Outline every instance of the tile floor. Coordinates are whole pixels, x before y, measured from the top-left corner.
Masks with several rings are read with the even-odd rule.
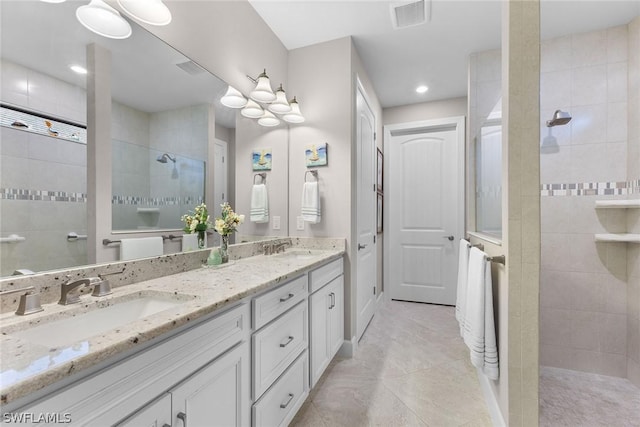
[[[336,359],[328,368],[291,424],[293,426],[316,427],[350,426],[491,426],[491,420],[484,401],[475,369],[470,364],[468,350],[462,341],[452,307],[425,304],[391,301],[379,309],[360,342],[355,356],[351,359]]]
[[[614,427],[640,427],[640,389],[624,378],[619,378],[549,367],[542,367],[540,377],[540,427],[547,427],[577,426],[584,427],[609,426]]]

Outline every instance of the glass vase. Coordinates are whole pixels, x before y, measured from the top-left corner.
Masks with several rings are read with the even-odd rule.
[[[228,249],[229,239],[229,235],[221,235],[221,243],[219,252],[221,257],[222,263],[227,263],[229,260]]]
[[[197,231],[198,235],[198,248],[200,249],[204,249],[206,246],[206,231]]]

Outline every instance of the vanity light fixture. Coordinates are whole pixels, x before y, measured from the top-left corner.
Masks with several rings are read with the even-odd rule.
[[[86,75],[88,72],[84,67],[77,65],[71,65],[69,68],[76,73]]]
[[[291,112],[291,106],[287,101],[285,92],[281,83],[279,87],[276,91],[276,98],[268,107],[269,111],[274,113],[283,114]]]
[[[268,127],[272,127],[276,126],[280,124],[280,120],[272,113],[269,111],[265,110],[262,116],[258,120],[258,124],[262,126]]]
[[[428,91],[428,87],[424,85],[423,85],[416,87],[416,92],[420,94],[423,94],[427,92]]]
[[[276,96],[273,91],[270,85],[270,81],[265,68],[262,74],[260,74],[256,80],[248,76],[248,77],[257,84],[254,89],[250,94],[250,98],[256,101],[264,103],[269,103],[276,100]]]
[[[51,3],[61,3],[67,0],[41,0],[42,2]]]
[[[221,103],[225,106],[232,108],[242,108],[246,106],[248,100],[238,90],[233,87],[229,85],[226,93],[221,99]]]
[[[245,117],[250,118],[258,119],[262,117],[264,112],[263,108],[257,103],[249,98],[245,107],[241,111],[241,115]]]
[[[144,23],[152,25],[163,26],[169,24],[172,19],[171,13],[167,6],[160,0],[117,0],[118,5],[123,9],[123,11],[132,17]]]
[[[299,123],[303,123],[305,120],[300,111],[299,105],[297,101],[295,96],[289,103],[291,107],[291,111],[283,116],[283,118],[286,122],[295,124]]]
[[[132,31],[130,24],[123,18],[117,10],[110,6],[102,0],[91,0],[89,4],[81,6],[76,10],[76,16],[78,20],[84,27],[97,34],[108,38],[117,39],[123,39],[127,38],[131,35]]]

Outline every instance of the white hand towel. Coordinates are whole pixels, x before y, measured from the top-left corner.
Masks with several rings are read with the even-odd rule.
[[[304,221],[310,222],[316,224],[321,221],[321,213],[320,198],[318,182],[305,182],[303,186],[301,211]]]
[[[470,356],[472,364],[483,371],[489,379],[496,380],[499,376],[499,368],[493,308],[491,268],[485,253],[476,248],[471,248],[469,259],[468,286],[466,299],[464,342],[470,348]]]
[[[158,237],[135,238],[129,239],[121,239],[120,250],[120,260],[129,260],[163,255],[164,250],[162,237],[158,236]]]
[[[251,201],[250,218],[251,222],[264,223],[269,221],[268,199],[267,189],[265,184],[255,184],[252,188]]]
[[[191,234],[184,234],[182,237],[182,251],[184,252],[197,250],[198,248],[198,235],[197,233],[193,233]],[[205,234],[205,245],[206,243],[206,232]]]
[[[466,239],[461,239],[459,245],[459,255],[456,302],[455,316],[459,323],[461,336],[464,336],[464,324],[465,306],[468,282],[469,254],[471,247],[470,243]]]

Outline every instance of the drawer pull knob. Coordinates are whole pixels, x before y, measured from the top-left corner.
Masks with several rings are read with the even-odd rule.
[[[280,302],[284,302],[294,297],[294,294],[293,293],[289,293],[287,297],[283,298],[280,298]]]
[[[331,301],[331,307],[330,305],[329,309],[333,309],[335,306],[335,293],[331,292],[333,293],[330,293]]]
[[[289,336],[286,342],[280,344],[280,347],[283,348],[290,344],[294,339],[294,337],[293,336]]]
[[[288,398],[286,402],[280,404],[280,408],[283,409],[285,409],[290,403],[294,397],[294,394],[289,393],[288,396]]]
[[[182,421],[183,425],[183,427],[185,427],[187,426],[187,422],[186,417],[187,419],[186,413],[182,412],[179,412],[176,416]]]

